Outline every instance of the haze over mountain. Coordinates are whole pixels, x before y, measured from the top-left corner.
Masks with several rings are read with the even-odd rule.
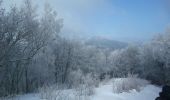
[[[88,45],[94,46],[101,49],[109,49],[113,50],[116,49],[120,49],[124,48],[129,44],[125,42],[121,42],[116,40],[100,37],[91,37],[93,38],[89,38],[86,42],[87,46]]]

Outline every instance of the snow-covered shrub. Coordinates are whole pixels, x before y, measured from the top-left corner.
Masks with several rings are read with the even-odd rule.
[[[69,84],[73,85],[71,86],[74,90],[75,88],[75,90],[77,94],[75,95],[85,95],[89,96],[94,94],[94,88],[97,87],[98,87],[99,81],[96,77],[98,77],[90,73],[89,74],[85,74],[80,70],[76,70],[78,71],[72,71],[69,76]]]
[[[75,91],[72,89],[63,89],[59,86],[53,86],[45,85],[45,86],[39,89],[40,94],[40,98],[44,100],[87,100],[85,99],[77,99],[76,94],[75,96]]]
[[[129,92],[131,90],[135,89],[136,91],[140,91],[140,89],[148,84],[149,82],[143,79],[138,78],[134,77],[130,76],[132,77],[122,78],[117,78],[113,80],[113,92],[116,93]]]
[[[83,83],[84,79],[83,81],[83,76],[84,76],[81,70],[76,70],[78,71],[74,71],[70,72],[69,77],[68,75],[69,79],[68,83],[72,89],[73,88],[74,88],[78,86]]]
[[[74,95],[76,100],[86,100],[87,99],[88,100],[91,89],[90,91],[89,88],[85,85],[81,85],[76,88],[75,89],[75,94]],[[93,92],[93,89],[92,90]]]
[[[53,86],[45,85],[43,87],[39,88],[40,97],[41,99],[50,100],[57,100],[57,97],[58,99],[61,95],[61,91],[57,89],[59,88],[57,86]]]
[[[94,94],[94,87],[90,87],[92,86],[88,87],[90,86],[83,84],[81,85],[76,88],[75,87],[76,95],[77,96],[90,96]]]
[[[79,86],[80,85],[84,84],[93,86],[98,87],[100,81],[98,81],[100,80],[96,78],[99,76],[93,75],[90,73],[86,75],[84,74],[83,73],[81,70],[76,70],[78,71],[74,71],[70,72],[69,77],[69,82],[68,83],[72,86],[70,87],[75,88]]]
[[[82,95],[87,96],[93,95],[94,93],[94,89],[96,84],[97,84],[96,80],[91,74],[87,74],[87,75],[82,77],[81,81],[82,81],[75,89],[77,93],[77,95],[81,95],[82,97]]]
[[[40,95],[41,98],[47,100],[87,100],[91,97],[90,96],[94,94],[94,90],[95,86],[99,83],[95,77],[91,74],[84,75],[79,69],[76,73],[76,71],[72,72],[71,71],[70,77],[69,84],[71,83],[72,85],[70,89],[66,89],[60,88],[61,86],[46,85],[39,89]]]

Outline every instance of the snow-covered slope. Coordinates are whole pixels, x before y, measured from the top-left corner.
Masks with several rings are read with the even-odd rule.
[[[103,85],[100,85],[98,89],[97,87],[95,90],[95,95],[89,98],[92,100],[155,100],[155,99],[158,95],[161,90],[162,89],[153,85],[148,85],[145,87],[139,92],[135,91],[137,90],[132,90],[129,92],[125,92],[117,94],[118,93],[113,93],[113,91],[112,82],[110,81]],[[11,100],[41,100],[43,100],[39,98],[41,97],[38,97],[38,94],[28,94],[26,95],[18,96],[14,99]],[[70,94],[71,93],[67,94],[70,95]],[[71,100],[73,99],[68,99]]]

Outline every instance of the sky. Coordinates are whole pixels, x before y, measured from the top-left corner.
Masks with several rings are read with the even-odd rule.
[[[97,36],[116,40],[123,41],[147,41],[157,34],[163,33],[166,29],[170,27],[170,0],[32,0],[35,5],[39,7],[37,8],[41,11],[45,2],[48,2],[54,10],[56,10],[58,14],[58,17],[64,19],[64,26],[62,29],[61,34],[63,34],[67,36],[80,37],[82,38],[91,37]],[[5,7],[9,8],[11,4],[12,5],[18,5],[17,6],[22,4],[23,0],[4,0],[4,7]]]

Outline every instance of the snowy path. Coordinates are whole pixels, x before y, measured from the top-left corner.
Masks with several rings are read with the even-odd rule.
[[[107,84],[99,86],[99,88],[96,88],[95,91],[95,95],[91,97],[91,99],[89,100],[155,100],[155,99],[158,95],[161,90],[162,89],[153,85],[149,85],[142,89],[142,91],[138,92],[134,90],[133,90],[128,93],[126,92],[118,94],[114,93],[113,94],[112,87],[112,82],[110,81],[111,82],[107,82]],[[11,99],[14,100],[43,100],[39,98],[37,94],[27,94],[25,95],[17,96],[17,98],[15,99]],[[68,99],[71,100],[73,99]]]
[[[133,90],[128,93],[124,92],[125,93],[116,94],[112,92],[112,86],[111,82],[107,84],[100,87],[96,89],[96,93],[95,96],[92,97],[92,100],[155,100],[155,99],[158,95],[161,90],[161,89],[155,86],[151,85],[149,85],[144,88],[143,89],[142,91],[138,92],[134,90]]]

